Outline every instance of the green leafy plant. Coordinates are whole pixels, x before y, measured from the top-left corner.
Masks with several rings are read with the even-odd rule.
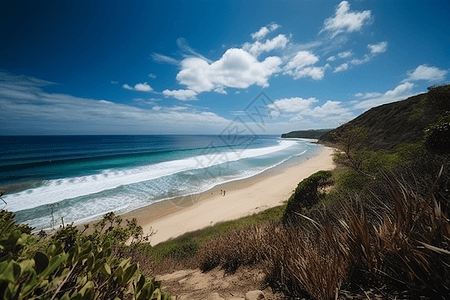
[[[161,284],[153,279],[149,279],[140,272],[137,263],[131,263],[131,258],[123,259],[113,255],[113,248],[124,244],[128,238],[133,235],[138,236],[142,233],[134,222],[128,223],[128,228],[119,229],[116,223],[107,232],[96,231],[94,236],[81,234],[76,227],[69,225],[62,228],[48,240],[37,241],[35,237],[30,235],[28,227],[17,224],[9,212],[1,211],[0,227],[1,231],[0,248],[1,252],[0,263],[0,298],[8,299],[121,299],[128,294],[134,299],[171,299],[170,295],[161,290]],[[117,220],[113,214],[109,214],[104,217],[105,222]],[[33,244],[35,251],[31,254],[25,247]],[[110,242],[117,242],[116,246]]]

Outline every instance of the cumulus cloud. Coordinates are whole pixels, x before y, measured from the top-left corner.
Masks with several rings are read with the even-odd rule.
[[[326,60],[329,61],[331,62],[336,60],[336,56],[331,56]]]
[[[312,97],[307,99],[299,97],[293,97],[291,98],[285,98],[276,100],[273,104],[269,104],[268,107],[269,110],[280,110],[287,113],[296,113],[304,111],[310,111],[311,107],[312,104],[317,102],[320,100],[316,100],[318,99]]]
[[[243,45],[243,49],[249,53],[256,57],[260,55],[260,54],[264,52],[268,52],[277,49],[284,49],[286,46],[289,40],[284,34],[280,34],[274,38],[270,40],[268,38],[263,44],[259,41],[255,41],[254,43],[246,43]]]
[[[143,92],[152,92],[153,90],[153,88],[145,82],[143,83],[138,83],[133,87],[127,84],[124,84],[123,87],[124,89],[136,91]]]
[[[281,59],[275,56],[267,57],[264,61],[260,62],[254,57],[242,49],[232,48],[227,50],[220,59],[210,64],[206,61],[199,58],[186,58],[181,63],[181,70],[177,75],[177,81],[181,84],[187,86],[188,89],[197,93],[205,92],[215,90],[222,93],[226,87],[235,88],[246,88],[255,84],[264,87],[269,85],[268,80],[273,74],[280,71]]]
[[[419,66],[414,70],[410,71],[407,72],[408,77],[402,82],[412,81],[425,80],[431,82],[436,82],[445,80],[445,78],[448,72],[447,70],[440,70],[439,68],[431,66],[431,67],[424,64]]]
[[[257,32],[251,34],[251,37],[256,40],[259,40],[263,38],[269,33],[279,28],[281,26],[275,23],[272,23],[267,26],[261,27],[261,29]]]
[[[312,53],[308,51],[299,51],[283,68],[284,74],[291,75],[296,79],[307,77],[310,77],[315,80],[319,80],[323,79],[325,71],[329,66],[328,64],[322,67],[313,66],[316,62],[320,61],[318,57]]]
[[[148,76],[149,77],[153,79],[155,79],[157,76],[155,74],[151,73],[149,73]]]
[[[333,73],[336,73],[344,71],[348,69],[348,63],[344,63],[334,69]]]
[[[326,31],[330,32],[332,38],[341,33],[346,32],[350,33],[351,32],[359,31],[366,24],[370,23],[372,18],[370,9],[362,12],[350,11],[350,6],[347,1],[343,1],[337,6],[336,10],[335,15],[325,20],[324,27],[320,32]]]
[[[322,105],[315,105],[320,101],[313,97],[309,98],[295,97],[290,98],[286,98],[275,100],[273,104],[268,105],[268,109],[272,117],[278,117],[282,115],[284,117],[289,118],[289,121],[304,121],[306,125],[324,129],[325,123],[330,127],[336,126],[353,118],[354,116],[350,109],[342,106],[341,101],[333,101],[329,100]]]
[[[372,54],[376,54],[385,52],[387,48],[387,42],[381,42],[377,44],[370,44],[367,46]]]
[[[196,95],[198,94],[197,93],[191,90],[181,90],[183,89],[177,90],[173,90],[171,91],[166,89],[166,90],[163,91],[162,94],[167,97],[173,97],[179,100],[184,101],[193,100],[197,100]]]
[[[356,109],[362,109],[366,110],[370,108],[384,104],[393,102],[403,100],[413,95],[412,91],[414,84],[409,82],[405,82],[405,83],[398,85],[394,90],[390,90],[384,93],[385,94],[374,92],[376,93],[359,93],[355,95],[366,100],[362,101],[358,103],[353,107]]]
[[[309,114],[314,117],[317,118],[327,118],[333,116],[338,115],[348,120],[353,114],[351,113],[350,109],[342,107],[340,101],[334,101],[328,100],[326,103],[321,106],[314,107],[310,113]]]

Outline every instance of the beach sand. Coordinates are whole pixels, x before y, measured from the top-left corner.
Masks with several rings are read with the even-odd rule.
[[[129,219],[134,217],[143,228],[146,234],[152,229],[158,232],[151,238],[151,244],[155,245],[159,243],[181,235],[187,232],[195,231],[220,222],[237,219],[246,216],[280,205],[289,198],[300,181],[314,173],[321,170],[330,170],[335,167],[332,159],[333,149],[325,146],[320,154],[297,165],[281,169],[268,170],[257,176],[248,179],[226,183],[204,193],[184,198],[160,202],[128,213],[122,216]],[[225,196],[221,195],[221,190],[227,191]]]

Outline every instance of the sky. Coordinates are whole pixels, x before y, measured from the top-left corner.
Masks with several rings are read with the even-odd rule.
[[[321,0],[275,1],[220,1],[195,0],[115,1],[30,1],[2,0],[0,6],[0,135],[177,134],[220,134],[224,132],[244,134],[279,134],[295,130],[336,128],[373,107],[407,98],[427,91],[427,87],[450,82],[450,2],[446,0],[342,1]]]

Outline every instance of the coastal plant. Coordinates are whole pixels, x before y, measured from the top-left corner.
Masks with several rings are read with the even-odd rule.
[[[131,262],[131,258],[123,259],[113,255],[114,245],[104,238],[94,243],[80,233],[72,226],[65,227],[48,240],[37,240],[35,236],[30,235],[28,228],[15,222],[11,213],[2,211],[0,222],[1,233],[0,240],[1,255],[0,260],[0,298],[5,299],[121,299],[129,294],[132,299],[171,299],[169,295],[161,290],[160,282],[147,278],[140,272],[137,264]],[[34,251],[27,251],[28,244],[33,246]]]
[[[200,247],[197,258],[200,269],[206,271],[219,266],[227,271],[232,272],[244,265],[259,265],[265,272],[267,284],[284,293],[286,297],[304,297],[318,299],[352,298],[360,294],[364,297],[441,299],[447,299],[450,289],[450,222],[438,199],[434,196],[444,173],[442,169],[440,173],[436,174],[426,193],[419,192],[416,185],[396,173],[382,174],[376,185],[371,185],[371,193],[349,196],[332,204],[319,206],[308,216],[298,212],[296,216],[304,222],[296,222],[295,226],[284,226],[280,223],[270,222],[234,230],[209,241]]]
[[[276,235],[281,231],[281,226],[278,222],[270,221],[252,225],[248,227],[233,230],[226,233],[215,239],[209,240],[200,247],[199,252],[197,256],[198,266],[201,270],[205,272],[220,266],[226,271],[233,274],[239,267],[247,265],[253,265],[259,263],[264,259],[266,255],[265,251],[268,250],[268,245],[272,244]]]
[[[325,194],[321,191],[328,186],[332,185],[332,175],[331,171],[319,171],[306,178],[299,183],[294,192],[289,199],[285,210],[283,215],[282,222],[285,224],[294,224],[298,222],[297,213],[303,213],[303,209],[310,209],[314,205],[318,203]]]
[[[424,142],[425,146],[428,151],[434,152],[440,154],[450,154],[450,116],[446,116],[441,118],[436,122],[430,125],[425,129]]]

